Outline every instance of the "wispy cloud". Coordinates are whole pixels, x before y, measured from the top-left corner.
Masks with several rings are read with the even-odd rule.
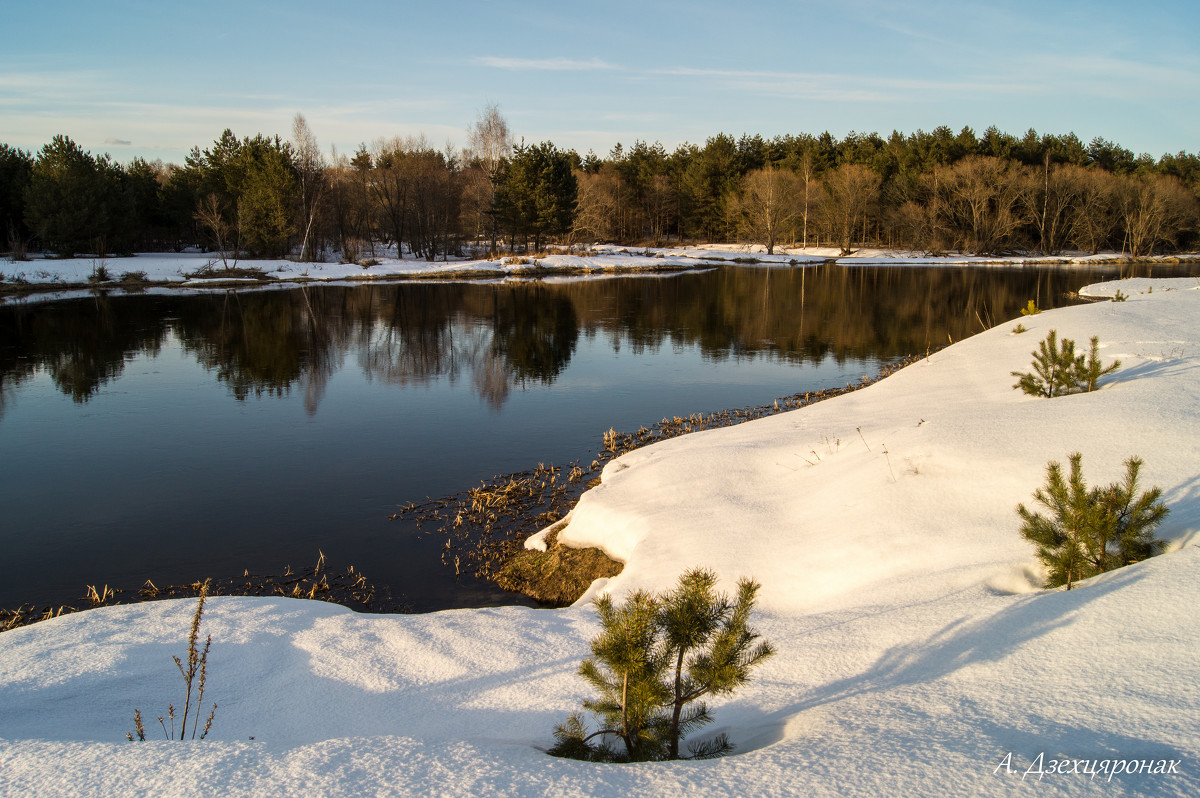
[[[494,68],[512,70],[567,71],[618,71],[619,67],[599,59],[581,60],[566,58],[530,59],[499,57],[480,57],[473,60],[475,63]]]
[[[120,139],[109,137],[102,142],[106,145],[115,146],[131,146],[132,142],[130,140]]]
[[[75,71],[10,71],[0,68],[0,90],[15,95],[31,96],[72,94],[89,88],[93,89],[103,85],[104,79],[103,73],[91,70]]]
[[[1001,81],[992,82],[973,80],[934,80],[910,78],[889,78],[833,73],[810,73],[677,67],[659,71],[662,75],[718,81],[724,88],[764,96],[791,99],[866,102],[895,102],[912,100],[918,95],[935,93],[943,97],[956,94],[976,94],[982,92],[1009,94],[1027,90],[1025,82]]]
[[[1065,55],[1041,53],[1025,59],[1020,66],[1021,74],[1032,84],[1052,87],[1058,90],[1086,91],[1097,96],[1131,100],[1145,100],[1150,97],[1175,98],[1193,95],[1200,90],[1200,60],[1190,57],[1160,58],[1158,63],[1101,55]]]

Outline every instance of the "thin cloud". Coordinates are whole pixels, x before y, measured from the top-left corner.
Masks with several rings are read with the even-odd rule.
[[[580,60],[565,58],[535,59],[529,59],[498,57],[482,57],[474,59],[476,63],[493,68],[512,70],[569,71],[611,71],[619,69],[616,65],[598,59]]]
[[[914,96],[934,92],[944,96],[949,94],[1014,93],[1028,90],[1029,86],[1021,82],[958,81],[880,78],[829,73],[805,73],[680,67],[659,71],[662,75],[720,80],[726,87],[763,96],[793,99],[868,102],[893,102],[911,100]]]
[[[110,137],[104,140],[104,145],[117,146],[131,146],[133,143],[129,140],[119,139]]]
[[[49,94],[54,95],[71,94],[103,85],[104,76],[101,72],[91,70],[54,72],[16,71],[7,72],[0,67],[0,90],[11,93],[16,96],[40,97]]]

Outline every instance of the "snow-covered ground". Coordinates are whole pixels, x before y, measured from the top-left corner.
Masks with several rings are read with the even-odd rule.
[[[1011,266],[1031,263],[1073,265],[1121,262],[1129,259],[1116,253],[1093,255],[1079,253],[1055,257],[1025,256],[988,257],[961,255],[932,256],[921,252],[863,249],[842,257],[837,247],[779,248],[770,256],[761,245],[715,245],[669,248],[633,248],[596,244],[572,254],[552,254],[541,257],[505,256],[493,260],[460,258],[433,262],[382,252],[369,267],[340,262],[304,263],[287,260],[228,260],[228,264],[213,253],[143,253],[128,257],[59,259],[39,256],[25,262],[0,257],[0,283],[36,285],[40,288],[86,285],[102,266],[112,282],[128,274],[140,274],[144,280],[185,289],[202,289],[219,284],[259,282],[253,277],[222,277],[225,265],[260,271],[266,279],[288,283],[472,277],[501,279],[508,276],[580,270],[595,274],[630,272],[663,268],[690,269],[725,263],[779,265],[836,261],[845,265],[884,265]],[[64,291],[49,298],[65,298],[79,293]],[[27,299],[0,298],[0,304]],[[110,290],[124,290],[113,282]],[[1172,263],[1176,258],[1157,258]]]
[[[171,655],[181,655],[194,601],[173,601],[93,610],[0,634],[0,793],[7,795],[804,795],[809,796],[1200,795],[1200,579],[1200,371],[1200,279],[1106,283],[1089,293],[1129,299],[1047,311],[976,335],[859,392],[740,426],[697,433],[633,452],[606,465],[602,485],[583,495],[561,539],[601,545],[628,565],[605,589],[668,588],[688,567],[713,567],[728,590],[743,575],[763,583],[756,625],[778,650],[744,690],[713,705],[716,722],[707,733],[727,732],[740,753],[711,761],[598,766],[547,757],[552,729],[589,694],[575,670],[598,626],[586,605],[553,612],[507,608],[402,616],[363,616],[328,604],[257,598],[211,599],[203,628],[213,636],[207,692],[220,705],[207,741],[126,743],[136,706],[151,720],[184,697]],[[1015,507],[1043,483],[1046,463],[1078,450],[1090,484],[1113,482],[1130,454],[1144,458],[1143,487],[1159,485],[1172,512],[1158,532],[1173,543],[1164,555],[1083,583],[1070,592],[1040,590],[1033,549],[1020,538]],[[1012,370],[1029,370],[1031,351],[1051,328],[1081,343],[1098,334],[1104,359],[1123,363],[1096,392],[1044,400],[1013,391]]]

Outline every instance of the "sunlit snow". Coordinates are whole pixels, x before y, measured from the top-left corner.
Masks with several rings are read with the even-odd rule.
[[[207,694],[220,705],[208,741],[126,743],[139,706],[151,741],[169,702],[182,702],[182,681],[170,657],[182,654],[194,601],[171,601],[92,610],[0,634],[0,793],[8,795],[863,795],[1200,795],[1200,549],[1193,545],[1200,518],[1200,279],[1121,281],[1087,289],[1096,296],[1128,296],[1009,321],[939,352],[864,390],[747,424],[685,436],[627,454],[605,467],[602,484],[583,496],[560,539],[603,547],[628,565],[601,590],[666,589],[688,567],[713,567],[727,590],[745,575],[763,583],[756,625],[779,651],[742,691],[713,705],[716,722],[706,733],[727,732],[739,753],[721,760],[620,766],[567,762],[544,755],[553,728],[589,694],[575,670],[598,626],[585,604],[556,612],[516,608],[452,611],[419,616],[360,615],[330,604],[279,599],[210,599],[203,629],[213,637]],[[1043,483],[1046,463],[1082,451],[1084,474],[1093,485],[1116,480],[1130,454],[1142,457],[1144,486],[1159,485],[1171,513],[1159,531],[1171,544],[1167,554],[1058,592],[1039,589],[1039,565],[1019,533],[1015,507]],[[1044,400],[1013,391],[1013,370],[1028,370],[1031,352],[1050,329],[1081,342],[1099,335],[1103,360],[1123,364],[1096,392]],[[1139,763],[1136,775],[1081,772],[1116,760]]]

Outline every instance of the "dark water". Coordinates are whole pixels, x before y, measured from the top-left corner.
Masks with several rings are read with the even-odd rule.
[[[0,307],[0,607],[75,601],[89,583],[135,589],[148,578],[161,585],[313,564],[320,548],[334,569],[352,565],[420,610],[514,602],[517,598],[440,566],[439,540],[387,519],[399,503],[455,493],[494,475],[578,459],[589,462],[606,429],[632,430],[670,416],[767,403],[779,396],[846,384],[906,355],[966,337],[993,323],[1016,317],[1028,298],[1047,308],[1064,302],[1063,294],[1111,273],[1097,270],[818,267],[800,268],[723,268],[711,272],[556,283],[414,284],[107,297]]]

